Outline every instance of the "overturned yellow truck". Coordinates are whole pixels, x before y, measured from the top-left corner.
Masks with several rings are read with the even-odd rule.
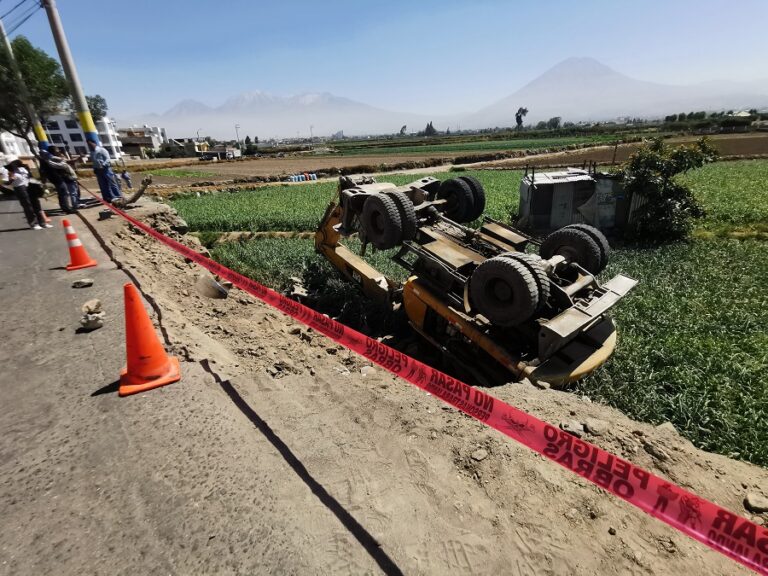
[[[463,176],[443,181],[427,177],[403,186],[341,176],[337,194],[326,210],[315,234],[315,247],[344,277],[357,284],[368,297],[404,311],[412,328],[479,383],[489,383],[491,373],[546,382],[557,387],[578,380],[604,363],[616,347],[616,328],[608,313],[636,284],[635,280],[620,274],[601,284],[596,277],[608,263],[609,245],[603,234],[591,226],[576,224],[554,231],[540,243],[509,225],[484,216],[478,229],[465,225],[481,218],[485,208],[485,190],[475,177]],[[391,259],[410,273],[404,284],[395,282],[371,266],[364,258],[369,244],[380,251],[400,247]],[[342,244],[343,238],[356,234],[363,245],[358,255]],[[529,251],[538,246],[538,254]]]

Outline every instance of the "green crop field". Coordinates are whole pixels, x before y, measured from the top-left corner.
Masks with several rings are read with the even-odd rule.
[[[763,235],[749,233],[768,229],[768,161],[749,160],[711,164],[683,176],[707,210],[707,216],[698,222],[691,242],[651,248],[616,249],[604,278],[619,272],[638,278],[641,282],[613,313],[619,327],[619,347],[609,362],[575,387],[577,391],[618,408],[638,419],[657,423],[668,420],[698,446],[768,466],[768,429],[763,424],[768,416],[768,298],[768,266]],[[271,186],[245,192],[178,199],[173,204],[194,230],[212,232],[227,230],[313,230],[335,190],[334,183],[310,183],[296,186]],[[344,301],[354,312],[340,314],[344,321],[353,321],[362,307],[350,284],[340,281],[331,267],[315,254],[311,239],[256,239],[217,247],[213,250],[214,257],[229,266],[280,289],[286,285],[289,276],[325,276],[330,300]],[[461,172],[479,177],[486,190],[488,215],[506,221],[518,205],[519,170]],[[403,273],[380,252],[372,263],[394,278]],[[418,175],[387,175],[381,179],[401,184],[417,179]],[[440,179],[455,177],[456,173],[433,174]]]
[[[193,231],[307,231],[314,230],[336,190],[336,182],[316,182],[299,185],[285,184],[259,187],[234,193],[225,193],[197,196],[184,196],[171,202]],[[460,173],[480,177],[488,193],[487,215],[500,219],[508,219],[511,211],[516,210],[519,199],[518,188],[522,171],[498,171],[494,172],[468,171]],[[388,175],[385,180],[401,185],[418,179],[419,175]],[[447,179],[459,175],[449,172],[432,175],[439,179]]]
[[[214,173],[206,171],[193,170],[181,168],[161,168],[163,169],[151,170],[146,170],[146,172],[150,173],[154,176],[163,176],[177,178],[209,178],[218,175]]]
[[[345,155],[418,154],[429,154],[436,153],[455,154],[527,149],[532,150],[547,148],[557,148],[572,145],[601,144],[612,143],[623,137],[609,134],[599,134],[587,136],[570,136],[547,138],[514,138],[503,140],[487,140],[446,142],[435,144],[426,143],[397,145],[390,143],[385,145],[367,144],[355,146],[338,146],[339,151]]]

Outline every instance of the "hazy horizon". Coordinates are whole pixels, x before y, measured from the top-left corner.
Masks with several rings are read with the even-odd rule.
[[[108,100],[110,116],[126,120],[169,110],[182,100],[195,100],[214,107],[239,94],[260,91],[281,97],[309,93],[329,93],[377,108],[420,117],[463,117],[505,98],[553,66],[570,57],[591,57],[630,78],[653,83],[682,86],[719,82],[748,85],[762,79],[768,87],[768,72],[764,72],[764,22],[768,21],[768,1],[737,0],[726,5],[716,0],[665,2],[658,0],[632,4],[598,0],[575,3],[562,0],[524,5],[497,0],[424,0],[417,2],[372,0],[364,3],[343,0],[321,3],[298,0],[265,4],[243,0],[232,0],[213,9],[210,3],[177,0],[113,2],[59,0],[58,7],[86,94],[101,94]],[[45,15],[40,10],[17,31],[58,59]],[[243,131],[258,134],[262,129],[243,118]],[[13,25],[14,13],[6,19],[6,26]]]

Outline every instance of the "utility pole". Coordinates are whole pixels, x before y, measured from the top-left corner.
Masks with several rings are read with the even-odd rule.
[[[26,108],[27,114],[32,125],[38,144],[39,150],[46,150],[49,145],[46,134],[44,130],[37,114],[31,102],[29,91],[13,54],[12,47],[1,20],[0,21],[0,35],[11,67],[17,79],[20,94]],[[28,137],[24,134],[25,139],[29,143]]]
[[[46,11],[54,39],[64,72],[69,84],[72,98],[78,118],[86,139],[95,143],[101,145],[96,127],[86,101],[63,28],[59,14],[54,0],[41,0]]]

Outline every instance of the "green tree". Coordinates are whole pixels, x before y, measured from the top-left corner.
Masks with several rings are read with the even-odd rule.
[[[246,146],[246,147],[251,145],[251,141],[252,143],[250,136],[247,135],[245,138],[244,142]]]
[[[630,195],[639,194],[647,201],[635,211],[635,220],[626,233],[629,239],[656,242],[672,241],[685,238],[690,232],[692,225],[692,219],[703,216],[704,212],[689,188],[676,180],[675,176],[701,166],[716,159],[717,152],[704,137],[693,145],[683,145],[674,148],[665,144],[662,138],[656,138],[640,147],[628,160],[622,170],[624,188]]]
[[[58,62],[39,49],[34,47],[24,36],[18,36],[11,42],[14,55],[29,92],[30,102],[42,119],[59,111],[68,96],[68,86]],[[31,144],[28,135],[32,128],[32,122],[27,116],[25,104],[22,100],[17,81],[5,50],[0,49],[0,121],[0,131],[7,131],[24,139]]]
[[[94,122],[97,122],[106,116],[108,111],[108,106],[106,100],[99,94],[91,96],[86,96],[86,101]]]
[[[547,128],[551,130],[555,130],[559,128],[561,124],[561,117],[551,117],[547,122]]]
[[[430,121],[426,126],[424,131],[422,133],[423,136],[433,136],[437,134],[437,130],[434,127],[432,121]]]
[[[527,115],[529,110],[525,107],[519,107],[515,115],[516,125],[516,130],[521,130],[523,126],[523,118]]]

